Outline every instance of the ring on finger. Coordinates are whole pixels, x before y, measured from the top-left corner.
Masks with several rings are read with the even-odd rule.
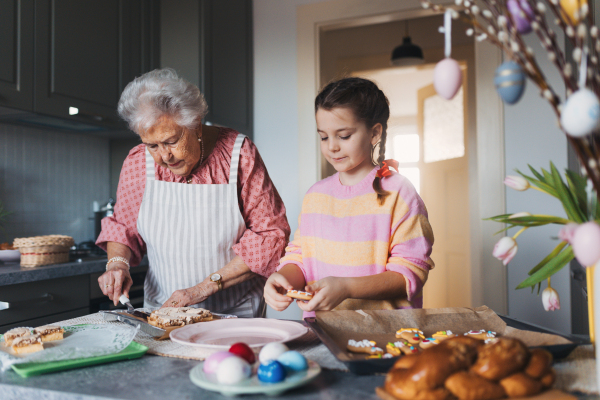
[[[172,301],[171,304],[176,305],[179,303],[176,301]]]
[[[106,288],[113,286],[112,284],[106,284],[105,287]]]

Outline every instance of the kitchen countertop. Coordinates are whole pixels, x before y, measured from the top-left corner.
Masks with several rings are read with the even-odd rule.
[[[0,264],[0,286],[31,282],[65,277],[95,273],[105,271],[107,259],[107,256],[98,256],[84,259],[80,262],[72,262],[34,267],[21,267],[19,262],[9,263]],[[147,265],[147,258],[144,259],[140,265]]]

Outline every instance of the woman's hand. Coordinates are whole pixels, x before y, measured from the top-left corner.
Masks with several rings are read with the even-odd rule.
[[[293,299],[286,296],[287,290],[295,289],[288,281],[285,276],[275,271],[268,279],[265,285],[264,292],[264,297],[267,304],[276,311],[283,311],[292,303]]]
[[[212,293],[206,287],[203,283],[202,283],[190,288],[178,290],[175,291],[167,301],[163,304],[161,308],[168,307],[184,307],[192,305],[197,304],[207,299]]]
[[[313,298],[309,301],[297,301],[298,307],[306,312],[310,312],[318,310],[332,310],[344,300],[349,297],[349,290],[346,284],[346,279],[342,277],[327,277],[306,286],[304,290],[313,294]]]
[[[119,297],[123,294],[127,297],[129,297],[129,291],[133,283],[128,266],[121,262],[112,262],[109,266],[109,270],[108,270],[98,278],[99,285],[104,295],[108,296],[110,300],[112,300],[115,306],[117,306],[119,302]]]

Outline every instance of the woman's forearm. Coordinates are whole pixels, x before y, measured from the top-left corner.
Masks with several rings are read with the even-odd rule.
[[[403,275],[399,273],[391,271],[386,271],[379,274],[361,277],[349,277],[343,278],[349,294],[349,298],[362,299],[382,300],[399,297],[407,295],[406,290],[406,281]]]
[[[131,249],[127,246],[123,244],[116,242],[107,242],[107,256],[109,260],[115,257],[122,257],[129,261],[131,261],[132,253]],[[113,261],[108,265],[107,270],[110,270],[118,268],[124,269],[129,269],[126,263],[118,261]]]
[[[222,279],[222,285],[223,289],[226,289],[241,283],[250,279],[256,275],[245,263],[241,257],[235,256],[229,263],[219,270],[213,272],[221,275]],[[206,279],[197,285],[189,289],[194,300],[202,301],[218,291],[218,284],[210,280],[208,276]]]

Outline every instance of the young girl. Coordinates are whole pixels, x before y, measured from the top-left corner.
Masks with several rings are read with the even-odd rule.
[[[290,242],[276,272],[268,278],[264,293],[266,302],[277,311],[285,310],[293,300],[284,294],[291,289],[308,291],[315,295],[309,302],[298,301],[298,305],[304,312],[304,317],[311,316],[317,310],[422,308],[422,288],[434,264],[430,257],[433,241],[433,235],[424,203],[408,180],[389,168],[389,164],[398,166],[394,160],[384,160],[387,123],[389,116],[389,103],[382,91],[371,81],[359,78],[345,78],[327,85],[315,99],[317,131],[321,140],[321,152],[337,173],[313,185],[305,196],[294,241]],[[376,143],[380,144],[378,154],[374,154]]]

